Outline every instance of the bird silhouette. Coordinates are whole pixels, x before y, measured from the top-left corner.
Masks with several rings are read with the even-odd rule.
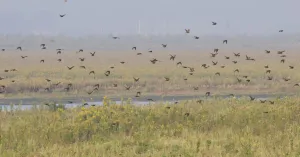
[[[223,44],[227,44],[228,40],[223,40]]]
[[[212,22],[212,25],[217,25],[217,22]]]
[[[188,35],[190,33],[190,29],[185,29],[185,31]]]
[[[75,67],[73,66],[71,67],[67,66],[68,69],[71,70]]]
[[[109,76],[111,73],[108,69],[105,73],[105,76]]]
[[[170,78],[168,77],[164,77],[165,81],[170,81]]]
[[[89,74],[90,76],[91,74],[95,75],[95,71],[90,71]]]
[[[91,56],[95,56],[95,53],[97,52],[92,52],[94,53],[90,52]]]
[[[132,50],[136,50],[138,48],[136,47],[132,47]]]
[[[22,51],[22,47],[17,47],[17,51],[18,50]]]
[[[255,99],[255,97],[249,96],[250,97],[250,101],[256,100]]]
[[[140,79],[141,78],[137,78],[133,77],[134,81],[134,82],[138,82]]]
[[[63,14],[58,16],[63,17],[67,14]]]
[[[236,57],[240,57],[240,53],[234,53],[235,58]]]
[[[173,60],[174,62],[176,55],[171,55],[170,53],[170,60]]]
[[[125,89],[129,91],[131,87],[132,86],[129,86],[125,84],[125,86],[124,84]]]
[[[212,62],[214,66],[218,64],[218,62],[216,62],[212,61]]]
[[[162,44],[163,48],[166,48],[167,46],[167,44]]]

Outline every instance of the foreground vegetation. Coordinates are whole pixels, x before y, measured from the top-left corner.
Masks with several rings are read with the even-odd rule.
[[[143,106],[132,105],[129,100],[125,105],[116,105],[108,99],[104,98],[104,105],[69,109],[48,107],[35,108],[27,111],[15,110],[10,112],[4,111],[0,112],[0,156],[33,156],[40,157],[49,156],[53,157],[84,156],[92,157],[107,156],[132,156],[153,156],[157,157],[168,156],[183,156],[187,157],[204,156],[260,156],[264,157],[283,156],[300,156],[300,140],[299,135],[300,127],[300,98],[294,97],[274,100],[274,105],[268,102],[252,101],[246,99],[217,99],[198,102],[196,100],[179,102],[178,104],[154,104]]]

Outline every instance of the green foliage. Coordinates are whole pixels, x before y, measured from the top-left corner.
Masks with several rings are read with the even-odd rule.
[[[298,147],[300,143],[298,136],[300,129],[299,98],[287,98],[275,100],[275,104],[263,104],[258,101],[251,101],[244,99],[230,99],[205,101],[201,104],[197,104],[196,101],[181,102],[175,105],[160,104],[141,106],[137,106],[126,102],[122,105],[117,105],[105,97],[105,105],[68,109],[58,108],[54,110],[47,108],[34,108],[30,110],[22,111],[18,109],[0,112],[0,156],[106,156],[211,156],[297,156],[300,151]]]

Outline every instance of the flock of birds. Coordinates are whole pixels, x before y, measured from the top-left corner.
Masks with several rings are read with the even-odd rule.
[[[180,61],[176,61],[176,55],[172,54],[169,54],[169,60],[175,62],[175,65],[183,68],[188,70],[188,75],[193,75],[195,71],[195,67],[186,66]],[[280,63],[284,64],[286,60],[285,51],[278,51],[277,53],[281,58]],[[51,86],[44,89],[46,91],[50,91],[54,88],[62,84],[61,81],[57,83],[53,83]],[[212,61],[212,65],[204,64],[201,65],[202,68],[207,69],[211,66],[218,66],[218,61]],[[246,82],[250,82],[249,76],[245,75],[241,77],[236,77],[237,82],[242,82],[244,77]],[[98,83],[93,86],[93,90],[86,92],[90,95],[96,91],[99,90],[100,86]],[[107,78],[111,75],[113,71],[111,70],[115,68],[113,65],[109,70],[104,71],[103,73]],[[64,91],[68,92],[72,90],[73,84],[69,83],[64,86]],[[212,53],[210,53],[211,58],[215,58],[219,53],[219,49],[215,48]],[[7,87],[4,85],[0,85],[0,94],[5,94]],[[268,65],[264,66],[265,70],[266,68],[265,74],[271,74],[272,72]],[[246,55],[244,60],[251,61],[256,61],[255,58]],[[150,60],[151,65],[161,61],[156,58]],[[130,91],[132,86],[124,84],[125,91]],[[142,92],[137,90],[135,97],[142,97]],[[47,49],[47,45],[43,43],[44,44],[40,44],[40,48],[44,50]],[[241,57],[241,53],[233,53],[233,57],[237,58]],[[56,52],[58,55],[62,53],[64,49],[56,49]],[[135,83],[140,81],[140,78],[136,77],[133,77],[133,80]],[[88,74],[94,76],[96,72],[93,70],[88,72]],[[172,78],[168,77],[164,77],[164,81],[169,82]],[[190,34],[192,30],[188,29],[184,29],[186,34]],[[266,79],[270,81],[274,78],[270,75],[268,75]],[[3,71],[7,73],[11,71],[18,71],[15,69],[11,69]],[[75,66],[67,66],[66,68],[71,71]],[[238,68],[233,71],[234,74],[241,72]],[[200,87],[194,86],[192,90],[198,91]],[[90,52],[90,56],[93,57],[96,55],[96,52]],[[119,40],[121,37],[113,36],[112,38],[115,40]],[[228,40],[225,39],[221,42],[224,44],[228,44]],[[162,48],[167,48],[168,44],[161,44]],[[283,80],[287,82],[292,79],[284,77]],[[45,80],[47,83],[51,83],[51,79],[46,78]],[[132,51],[136,51],[138,49],[135,45],[133,48],[132,46]],[[225,60],[230,60],[231,56],[225,56]],[[79,58],[80,62],[85,62],[85,58]],[[232,60],[232,64],[238,64],[238,61]],[[220,72],[216,72],[215,75],[220,77],[221,73]],[[197,40],[201,37],[198,36],[193,36],[194,39]],[[266,55],[272,52],[269,50],[265,50]],[[138,56],[142,55],[141,51],[136,53],[137,57]],[[212,26],[217,26],[217,22],[212,22]],[[206,92],[205,96],[210,96],[211,94],[210,92]],[[20,46],[15,49],[22,51],[22,47]],[[26,59],[30,56],[21,56],[22,59]],[[83,64],[79,67],[86,70],[86,68]],[[249,95],[251,101],[255,100],[255,98]],[[46,59],[42,59],[39,63],[44,63]],[[114,83],[112,87],[118,87],[118,84]],[[289,65],[289,69],[294,69],[294,66]],[[126,64],[126,61],[121,61],[120,64]],[[85,52],[82,48],[77,52]],[[147,52],[151,53],[153,52],[150,48]],[[57,59],[57,62],[62,62],[62,59]],[[202,103],[203,100],[198,100],[197,103]],[[4,77],[0,77],[0,81],[6,78]],[[265,104],[266,100],[261,100],[260,101]],[[299,86],[300,84],[297,83],[293,86]],[[283,32],[283,30],[279,30],[279,34]],[[146,99],[149,101],[155,101],[152,99]],[[272,104],[274,104],[274,101],[268,101]],[[62,19],[66,14],[60,16]],[[221,68],[225,68],[225,65],[222,65]],[[2,51],[6,51],[6,49],[2,49]],[[12,80],[13,83],[17,80]],[[235,96],[232,93],[231,96]]]

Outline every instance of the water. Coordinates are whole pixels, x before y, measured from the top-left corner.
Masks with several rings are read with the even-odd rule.
[[[84,98],[79,99],[77,98],[65,98],[58,101],[54,99],[42,100],[32,98],[22,99],[14,99],[0,100],[0,109],[8,111],[12,109],[29,110],[36,106],[36,107],[40,107],[45,102],[56,102],[57,106],[59,104],[64,104],[66,108],[72,108],[80,106],[83,106],[84,102],[85,103],[89,104],[84,106],[89,106],[93,105],[98,106],[103,104],[102,98],[96,97],[91,99],[94,101],[84,101]],[[152,99],[160,103],[164,103],[168,102],[173,103],[176,101],[180,101],[196,99],[207,99],[206,97],[202,96],[170,96],[163,97],[157,96],[149,96],[151,97],[147,97],[147,99]],[[263,100],[281,97],[286,96],[284,95],[251,95],[257,99],[255,100]],[[132,100],[132,104],[139,105],[146,105],[156,103],[154,102],[150,102],[147,100],[141,100],[141,98],[137,98]],[[112,101],[117,104],[122,104],[121,100],[115,98],[111,98]],[[225,95],[221,96],[214,97],[217,98],[228,98],[231,96]],[[234,96],[237,98],[244,97],[249,97],[247,96],[242,95],[238,96]],[[127,98],[123,99],[123,103],[126,103]],[[69,101],[71,101],[74,103],[69,103]],[[11,105],[11,104],[15,104],[16,105]]]

